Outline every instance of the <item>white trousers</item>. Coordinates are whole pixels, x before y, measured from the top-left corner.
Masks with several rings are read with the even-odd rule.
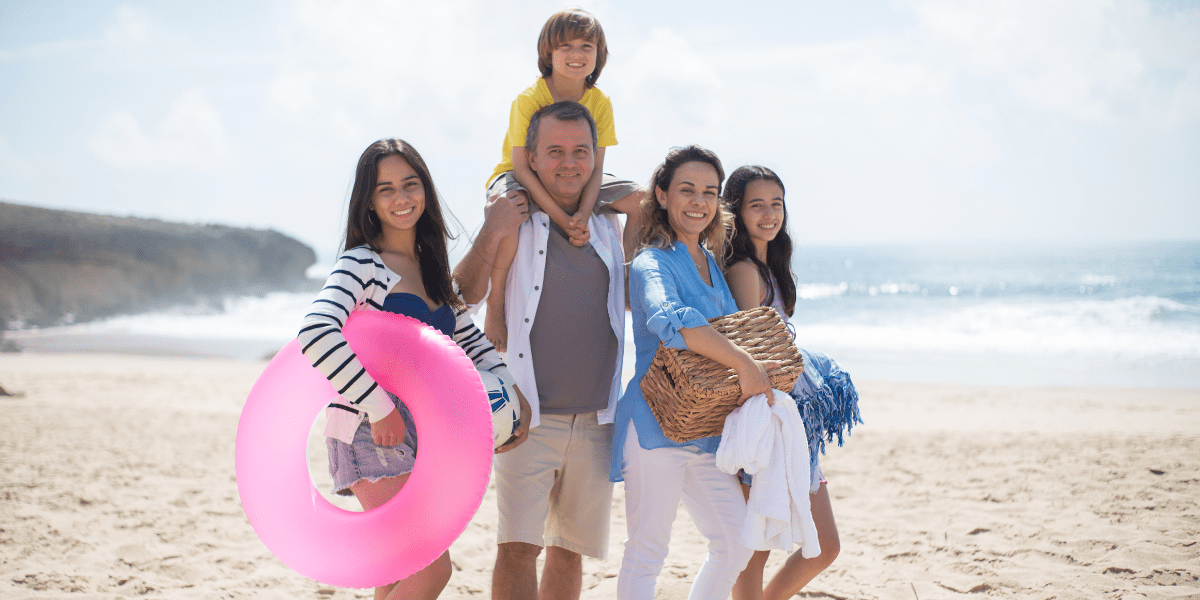
[[[657,578],[667,556],[672,524],[681,500],[701,533],[709,540],[706,559],[695,577],[688,600],[725,600],[754,551],[739,542],[746,506],[737,477],[719,470],[715,464],[715,456],[693,447],[644,449],[639,445],[636,430],[631,421],[623,450],[626,509],[628,533],[617,588],[618,600],[653,600]]]

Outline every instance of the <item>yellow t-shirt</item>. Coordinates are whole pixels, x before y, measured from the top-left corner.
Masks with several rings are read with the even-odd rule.
[[[512,147],[525,145],[526,135],[531,117],[541,108],[555,102],[543,78],[539,77],[535,83],[519,94],[512,104],[509,125],[502,147],[502,160],[485,182],[485,186],[504,173],[513,170]],[[611,102],[606,94],[595,87],[586,90],[579,102],[588,109],[596,123],[599,148],[617,145]]]

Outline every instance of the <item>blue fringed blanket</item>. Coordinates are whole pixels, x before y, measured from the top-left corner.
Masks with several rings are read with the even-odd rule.
[[[810,468],[813,478],[810,489],[817,490],[817,466],[819,455],[825,453],[825,444],[833,441],[836,434],[838,446],[843,446],[844,437],[849,436],[853,425],[862,423],[858,405],[858,395],[849,374],[842,370],[834,360],[819,352],[812,352],[799,348],[800,353],[804,360],[805,370],[792,389],[791,394],[804,421],[810,452]]]

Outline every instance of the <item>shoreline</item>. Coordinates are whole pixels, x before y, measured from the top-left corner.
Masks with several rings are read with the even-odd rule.
[[[1047,361],[1038,357],[925,355],[872,351],[833,347],[819,349],[837,360],[855,380],[901,383],[1009,387],[1064,387],[1085,389],[1200,390],[1200,362],[1179,359],[1156,362],[1136,361],[1065,360]],[[202,357],[250,361],[268,359],[292,339],[173,336],[94,328],[84,325],[5,331],[4,340],[17,344],[23,352],[42,354],[119,354],[143,356]],[[627,327],[624,366],[625,384],[632,376],[634,365],[633,341]]]

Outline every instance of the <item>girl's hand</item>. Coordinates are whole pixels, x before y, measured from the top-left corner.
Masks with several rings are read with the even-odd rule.
[[[394,409],[381,420],[371,423],[372,437],[376,445],[381,446],[392,446],[397,445],[403,442],[406,429],[404,421],[398,410]]]
[[[518,425],[514,431],[512,439],[495,450],[495,454],[505,453],[514,449],[523,443],[528,438],[527,434],[531,420],[532,412],[530,406],[525,398],[518,388],[514,385],[520,404],[520,417]]]
[[[766,394],[768,405],[773,405],[774,400],[770,380],[766,372],[780,368],[782,364],[778,361],[755,361],[747,356],[748,360],[744,361],[735,369],[742,392],[741,396],[738,401],[739,406],[749,398],[757,394]]]

